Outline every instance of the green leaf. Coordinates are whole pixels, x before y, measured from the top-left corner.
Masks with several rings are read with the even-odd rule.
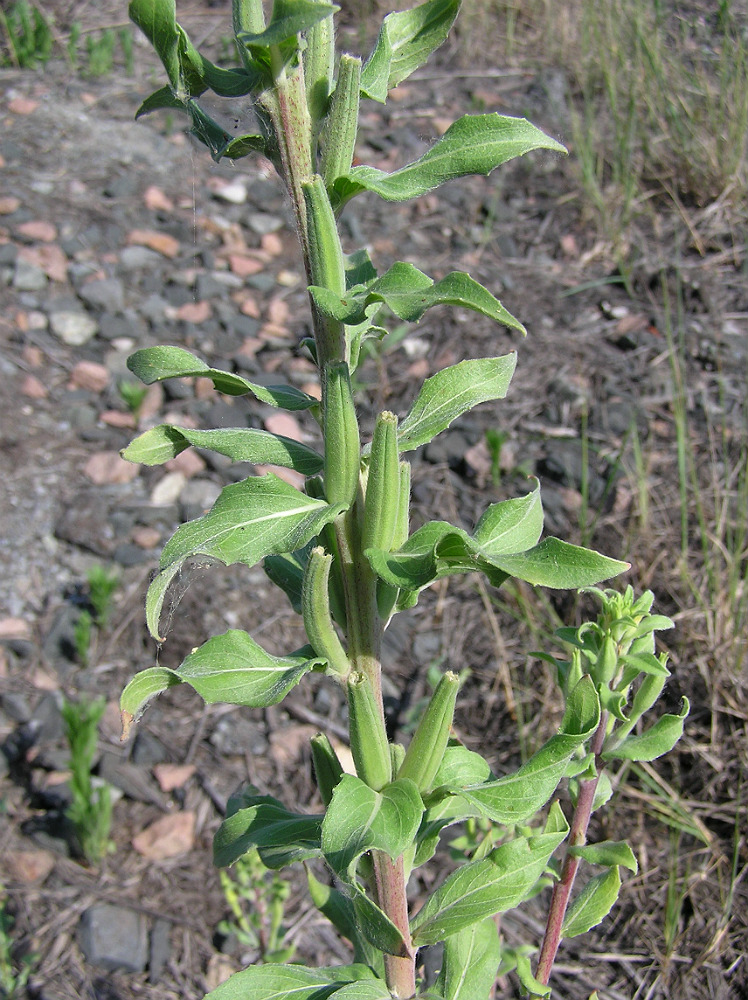
[[[332,186],[331,197],[334,207],[338,207],[362,191],[372,191],[387,201],[404,201],[423,195],[449,180],[471,174],[487,175],[500,164],[538,148],[564,152],[564,147],[524,119],[508,117],[495,114],[464,116],[456,121],[434,145],[419,159],[389,174],[371,166],[355,166],[347,176],[339,177]]]
[[[435,987],[444,1000],[488,1000],[494,983],[501,956],[501,949],[497,927],[492,919],[486,919],[451,936],[445,941],[441,971]]]
[[[681,712],[676,715],[668,714],[663,716],[650,728],[639,735],[629,736],[613,747],[603,749],[602,756],[604,760],[615,759],[637,761],[651,761],[669,752],[683,735],[684,722],[690,708],[688,699],[683,697]]]
[[[245,633],[237,630],[232,630],[211,639],[188,655],[178,670],[158,667],[146,669],[135,676],[126,687],[121,698],[121,710],[130,718],[125,720],[126,728],[139,716],[150,699],[171,687],[184,682],[190,685],[208,703],[222,703],[260,707],[278,703],[303,676],[316,666],[325,663],[308,646],[289,656],[275,657],[265,651]]]
[[[461,785],[465,786],[484,782],[490,778],[490,767],[483,757],[459,743],[453,740],[448,745],[441,763],[434,778],[433,787],[448,786],[457,787]]]
[[[456,786],[452,791],[477,809],[484,816],[494,821],[508,825],[519,823],[536,813],[549,799],[566,771],[568,763],[575,752],[593,735],[599,723],[600,715],[599,703],[593,682],[588,676],[581,679],[570,695],[560,733],[553,736],[515,773],[491,782],[466,787]]]
[[[361,981],[376,980],[371,970],[363,965],[354,965],[313,969],[297,965],[264,964],[251,966],[235,974],[208,994],[203,1000],[293,1000],[323,1000],[334,995],[347,984]]]
[[[357,925],[361,933],[368,943],[383,953],[405,957],[406,953],[404,939],[400,930],[378,906],[366,895],[357,883],[348,883],[347,889],[351,892],[352,896]]]
[[[337,1000],[391,1000],[392,995],[384,980],[377,980],[375,981],[363,981],[347,984],[336,990],[334,995]]]
[[[408,779],[400,779],[384,787],[381,792],[377,792],[355,776],[345,774],[335,789],[322,826],[322,849],[329,864],[336,873],[347,879],[352,877],[356,862],[363,852],[374,849],[385,851],[394,861],[414,841],[423,813],[423,804],[416,785]]]
[[[227,807],[227,816],[215,834],[213,846],[213,860],[216,867],[228,867],[253,848],[297,848],[304,854],[302,859],[320,855],[321,815],[296,814],[285,808],[281,802],[271,796],[255,795],[252,789],[231,797]]]
[[[383,303],[400,318],[410,322],[417,322],[429,308],[439,305],[449,305],[471,309],[496,321],[526,333],[525,329],[488,290],[464,272],[453,272],[436,282],[409,263],[397,262],[382,277],[351,288],[342,296],[335,294],[331,289],[314,285],[309,287],[309,291],[318,307],[324,314],[347,324],[359,324],[367,318],[367,309],[374,304]]]
[[[419,946],[436,943],[499,912],[503,912],[517,905],[530,893],[545,870],[551,855],[564,838],[565,833],[548,833],[529,838],[519,837],[495,849],[487,859],[466,864],[448,877],[429,899],[411,922],[414,943]]]
[[[269,556],[264,559],[263,568],[268,578],[285,592],[295,612],[301,615],[301,600],[304,571],[312,544],[311,542],[295,552]]]
[[[265,140],[262,135],[254,134],[232,135],[202,109],[196,101],[191,99],[186,102],[185,109],[192,119],[192,134],[202,142],[209,150],[214,161],[218,162],[225,156],[236,159],[254,151],[259,152],[265,152]]]
[[[306,409],[318,405],[318,400],[291,386],[262,386],[251,382],[238,375],[211,368],[190,352],[178,347],[160,346],[136,351],[128,360],[128,368],[147,385],[169,378],[196,377],[210,378],[217,390],[229,395],[253,394],[256,398],[271,405],[290,410]]]
[[[146,601],[147,622],[153,635],[157,637],[161,611],[167,589],[186,559],[199,555],[215,558],[227,565],[241,562],[251,566],[267,555],[292,552],[304,545],[344,509],[343,505],[330,506],[323,501],[312,499],[271,473],[226,486],[208,513],[179,527],[165,546],[160,561],[161,571],[149,586]]]
[[[490,505],[481,517],[475,528],[474,537],[482,552],[492,555],[522,552],[534,546],[539,540],[543,525],[543,514],[539,482],[534,478],[534,488],[525,496],[511,499]]]
[[[396,86],[427,61],[429,55],[444,42],[459,10],[459,0],[430,0],[407,11],[392,13],[385,17],[375,46],[362,72],[361,93],[381,103],[385,102],[388,90]]]
[[[131,0],[128,10],[130,19],[141,29],[153,46],[163,64],[173,88],[178,91],[181,83],[181,62],[179,56],[179,44],[180,36],[176,18],[175,0]]]
[[[531,964],[528,956],[524,954],[516,954],[516,968],[518,977],[523,990],[534,1000],[537,998],[550,998],[551,994],[551,988],[541,983],[532,975]]]
[[[130,461],[151,466],[161,464],[175,457],[190,445],[211,450],[228,457],[233,461],[275,465],[296,470],[306,476],[318,473],[323,465],[323,457],[307,446],[289,438],[253,428],[237,428],[206,430],[195,430],[167,424],[161,424],[148,430],[133,440],[122,453],[122,457]]]
[[[593,927],[599,924],[611,910],[617,899],[621,885],[621,881],[618,867],[614,866],[606,871],[592,878],[584,887],[568,908],[561,930],[562,937],[571,938],[587,932]]]
[[[132,723],[138,720],[148,702],[154,697],[171,687],[181,683],[181,679],[172,669],[160,667],[152,667],[141,671],[135,675],[126,686],[121,696],[120,703],[123,725],[123,739],[127,739]]]
[[[256,707],[266,707],[282,700],[291,688],[295,686],[307,672],[325,661],[316,656],[310,646],[306,646],[294,654],[278,657],[269,653],[256,643],[249,634],[240,630],[230,630],[208,640],[185,658],[178,670],[179,677],[195,689],[206,703],[223,703]]]
[[[156,91],[143,101],[137,111],[135,116],[136,120],[145,115],[161,109],[187,111],[184,102],[175,97],[170,87],[166,86]]]
[[[552,537],[548,537],[532,548],[517,554],[503,555],[492,560],[492,564],[510,576],[530,583],[555,589],[576,589],[614,577],[631,568],[629,563],[609,558],[593,550],[573,545]]]
[[[491,358],[469,359],[444,369],[425,380],[409,412],[399,425],[398,444],[401,452],[410,451],[430,441],[449,426],[453,420],[483,402],[504,398],[516,366],[517,355],[512,353],[501,357]]]
[[[315,0],[274,0],[272,12],[268,26],[260,33],[240,32],[236,38],[251,50],[266,49],[272,46],[281,46],[290,42],[296,48],[296,36],[338,11],[340,7]]]
[[[384,966],[382,953],[369,942],[360,931],[357,923],[356,912],[352,896],[319,881],[307,865],[308,884],[312,900],[321,913],[329,920],[341,935],[351,941],[354,951],[354,962],[370,966],[378,976],[384,976]]]
[[[617,866],[626,868],[636,874],[638,870],[638,864],[633,852],[628,844],[623,841],[606,841],[582,846],[569,846],[569,854],[580,857],[589,863],[609,867]]]

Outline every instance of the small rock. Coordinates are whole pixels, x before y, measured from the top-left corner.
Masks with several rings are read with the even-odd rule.
[[[57,229],[53,224],[45,220],[30,220],[18,226],[16,231],[18,235],[29,241],[34,242],[53,243],[57,238]]]
[[[129,483],[139,475],[139,466],[135,464],[122,459],[118,452],[110,451],[104,451],[93,454],[87,461],[83,471],[87,478],[97,485],[118,484]]]
[[[187,477],[181,472],[168,473],[160,480],[156,484],[151,492],[150,501],[155,506],[165,506],[175,503],[178,499],[187,482]]]
[[[261,239],[261,245],[263,250],[271,256],[280,256],[283,252],[284,248],[282,239],[278,236],[276,232],[271,232],[263,235]]]
[[[6,716],[13,721],[22,724],[28,722],[32,715],[30,706],[27,700],[22,694],[14,692],[5,692],[0,700],[2,705],[2,709]]]
[[[128,798],[157,806],[162,809],[168,808],[168,804],[155,786],[149,775],[138,766],[124,760],[116,753],[104,750],[98,768],[98,774],[106,783],[122,791]]]
[[[144,526],[137,526],[133,529],[132,536],[132,541],[142,549],[149,551],[155,548],[159,543],[161,539],[161,532],[156,528]]]
[[[264,753],[268,747],[268,742],[262,727],[256,723],[241,716],[237,710],[223,715],[218,721],[210,736],[209,741],[219,753],[229,756],[242,756],[248,753],[256,755]]]
[[[174,211],[174,202],[159,188],[154,185],[150,185],[146,190],[143,197],[144,202],[147,208],[152,211],[161,211],[167,213]]]
[[[70,346],[82,346],[96,335],[98,328],[98,324],[88,313],[71,311],[52,312],[49,317],[51,327],[54,334],[66,344]]]
[[[13,287],[20,291],[38,291],[46,287],[48,280],[47,276],[41,268],[24,260],[19,256],[16,260],[13,279]]]
[[[147,923],[143,915],[127,908],[107,903],[96,903],[82,914],[79,926],[79,943],[87,961],[92,965],[112,971],[119,970],[136,973],[141,972],[145,969],[148,958]]]
[[[215,197],[228,203],[238,205],[244,204],[247,200],[247,189],[244,183],[240,181],[234,181],[227,183],[213,184],[213,193]]]
[[[161,978],[171,953],[171,943],[170,939],[171,923],[163,918],[157,918],[154,923],[150,938],[149,963],[149,982],[153,984],[158,982]]]
[[[167,749],[159,739],[145,729],[139,729],[134,741],[131,757],[133,763],[141,767],[151,767],[166,761],[168,757]]]
[[[133,414],[117,410],[108,410],[102,412],[98,417],[105,425],[121,429],[130,429],[134,430],[137,426],[137,422]]]
[[[21,387],[21,391],[23,395],[31,399],[41,400],[48,397],[48,390],[42,381],[33,375],[29,374],[23,380]]]
[[[10,99],[6,105],[7,111],[13,114],[24,116],[32,114],[39,107],[39,102],[33,99],[21,96],[17,96]]]
[[[7,215],[15,213],[21,205],[21,202],[19,198],[12,196],[0,197],[0,215]]]
[[[66,506],[55,525],[54,532],[57,538],[71,543],[101,556],[107,555],[111,550],[113,534],[108,518],[108,513],[102,502],[101,496],[92,492],[83,491],[75,495]]]
[[[137,852],[150,860],[163,860],[189,852],[194,845],[195,822],[195,813],[189,810],[161,817],[133,838],[132,845]]]
[[[180,506],[183,519],[191,520],[202,515],[212,507],[220,494],[221,488],[219,484],[207,479],[192,479],[187,481],[180,495]]]
[[[115,278],[106,278],[89,281],[79,287],[78,294],[87,304],[116,313],[121,311],[124,307],[124,287],[121,281]]]
[[[56,861],[55,856],[51,851],[40,850],[5,851],[3,859],[6,870],[12,879],[27,884],[35,883],[39,884],[43,883],[52,871]]]
[[[187,302],[177,308],[176,313],[176,318],[182,321],[194,324],[199,324],[204,322],[210,318],[212,314],[212,309],[209,301],[199,301],[197,302]]]
[[[75,365],[71,373],[71,383],[74,387],[88,390],[97,393],[102,393],[109,383],[109,371],[105,366],[92,361],[82,360]]]
[[[142,230],[136,229],[129,233],[127,239],[128,246],[134,245],[146,247],[169,259],[173,259],[178,255],[180,247],[179,241],[170,235],[153,230]]]
[[[275,232],[283,228],[284,224],[283,219],[277,216],[265,213],[256,212],[249,214],[247,221],[251,229],[260,236]]]
[[[124,248],[120,253],[119,257],[121,266],[124,270],[129,271],[151,268],[156,264],[161,263],[162,259],[161,255],[145,246],[139,245],[133,245]]]
[[[303,433],[297,420],[290,414],[280,412],[268,414],[264,422],[265,427],[269,432],[289,438],[295,441],[302,441],[303,437]]]
[[[263,270],[264,264],[256,258],[243,254],[230,254],[228,260],[232,273],[242,278],[257,274]]]
[[[181,765],[165,763],[154,765],[153,772],[162,791],[167,793],[183,787],[194,774],[196,770],[196,766],[191,764],[185,764]]]
[[[41,269],[50,280],[60,283],[67,281],[69,261],[61,247],[56,244],[44,244],[35,246],[21,247],[18,252],[18,259],[22,260],[31,265]]]
[[[193,449],[187,449],[165,463],[165,468],[170,472],[182,472],[188,479],[205,471],[206,463],[204,459]]]

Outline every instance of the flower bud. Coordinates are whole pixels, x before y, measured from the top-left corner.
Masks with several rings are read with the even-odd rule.
[[[311,746],[314,770],[319,791],[325,806],[329,805],[333,792],[343,775],[343,768],[337,755],[328,738],[325,734],[319,733],[311,738]]]
[[[302,585],[302,617],[308,638],[316,654],[321,657],[325,657],[330,671],[342,678],[346,677],[350,669],[349,660],[335,629],[331,618],[328,584],[332,557],[319,546],[313,549],[306,564]]]
[[[397,437],[397,417],[389,411],[383,411],[378,415],[373,436],[366,489],[362,544],[363,550],[373,548],[390,551],[392,546],[400,503],[400,478]]]
[[[348,693],[350,740],[351,750],[358,776],[374,790],[379,791],[391,781],[392,771],[390,750],[381,713],[377,704],[372,685],[368,677],[361,673],[353,673],[348,680]]]
[[[438,769],[442,762],[449,739],[459,685],[459,677],[449,670],[442,677],[416,730],[397,774],[398,778],[408,778],[415,782],[421,792],[429,791]]]
[[[325,439],[324,462],[324,479],[326,500],[331,504],[342,503],[349,507],[353,505],[358,487],[360,462],[360,438],[351,385],[348,365],[344,362],[335,362],[325,365],[322,389],[323,430]]]
[[[351,168],[358,126],[358,116],[360,93],[361,59],[343,53],[340,59],[337,83],[332,99],[329,113],[322,131],[322,151],[321,172],[327,186],[331,186],[337,177],[347,175]]]

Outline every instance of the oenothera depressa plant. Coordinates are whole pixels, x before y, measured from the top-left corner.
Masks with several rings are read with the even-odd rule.
[[[471,533],[440,520],[409,532],[410,466],[405,457],[478,404],[505,397],[516,356],[467,358],[425,379],[404,417],[379,412],[370,441],[362,442],[351,382],[365,341],[384,337],[381,313],[416,323],[433,305],[459,305],[524,333],[523,327],[490,292],[465,273],[453,272],[436,281],[409,263],[397,262],[380,276],[365,248],[344,254],[336,222],[348,201],[366,191],[392,202],[413,199],[461,175],[482,174],[533,149],[562,150],[560,145],[524,119],[488,114],[460,117],[423,156],[391,172],[352,163],[361,98],[381,102],[445,40],[460,0],[432,0],[386,17],[368,61],[344,54],[335,60],[333,6],[317,0],[275,0],[267,20],[260,0],[233,0],[233,26],[240,66],[221,69],[200,54],[177,22],[173,0],[131,0],[130,16],[148,37],[164,64],[169,83],[143,102],[139,115],[165,108],[188,115],[192,132],[217,160],[260,152],[275,165],[293,207],[308,285],[314,335],[304,343],[320,370],[321,401],[289,385],[261,385],[209,365],[178,346],[144,349],[131,356],[130,369],[146,383],[186,376],[209,378],[222,393],[252,395],[265,404],[312,414],[320,428],[320,448],[251,428],[200,430],[163,424],[146,431],[124,451],[127,458],[146,464],[163,463],[191,445],[214,450],[234,460],[293,469],[305,478],[303,491],[270,472],[228,485],[208,513],[180,526],[166,545],[146,598],[147,624],[157,638],[167,589],[190,557],[262,566],[302,618],[309,644],[280,658],[267,652],[247,633],[236,629],[210,638],[175,670],[155,666],[135,675],[121,698],[126,730],[151,697],[179,683],[191,685],[206,701],[260,707],[276,704],[311,671],[321,672],[346,692],[354,774],[345,773],[327,735],[314,736],[311,747],[324,814],[299,813],[250,787],[233,797],[214,841],[215,862],[228,867],[254,849],[272,870],[305,861],[312,901],[352,945],[352,965],[318,968],[272,962],[238,972],[209,995],[216,1000],[379,1000],[416,997],[475,1000],[492,996],[497,974],[514,968],[528,993],[544,997],[558,942],[598,924],[618,896],[620,867],[637,868],[625,843],[585,844],[590,815],[612,793],[607,768],[617,760],[650,760],[670,749],[682,731],[684,712],[633,733],[669,675],[663,656],[655,656],[654,633],[671,622],[650,613],[652,596],[596,591],[602,605],[598,620],[560,635],[572,648],[568,662],[550,658],[566,705],[559,731],[515,773],[495,777],[485,761],[450,735],[459,683],[456,673],[444,672],[407,748],[388,740],[382,701],[382,636],[393,616],[414,607],[421,591],[446,575],[480,572],[497,588],[510,577],[551,588],[590,587],[627,569],[626,564],[541,534],[543,517],[538,483],[526,495],[490,505]],[[434,855],[444,828],[475,817],[493,824],[493,834],[411,914],[406,889],[410,874]],[[548,926],[537,963],[531,962],[532,947],[511,950],[502,944],[494,918],[551,885]],[[252,123],[230,135],[198,101],[208,90],[221,97],[246,97]],[[419,978],[418,949],[443,943],[442,967],[434,983]],[[547,807],[563,778],[569,779],[574,810],[568,821],[558,801]],[[576,869],[582,862],[600,869],[569,902]],[[552,856],[565,844],[561,868]]]

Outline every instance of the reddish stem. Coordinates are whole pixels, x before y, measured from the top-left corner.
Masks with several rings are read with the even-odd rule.
[[[561,931],[580,860],[578,856],[571,854],[568,849],[562,868],[560,879],[554,886],[545,933],[535,978],[543,985],[547,986],[561,939]],[[568,847],[578,847],[585,844],[600,772],[598,765],[597,777],[580,781],[578,797],[571,824]],[[607,727],[608,713],[603,712],[597,729],[593,737],[590,749],[597,759],[602,749]]]

